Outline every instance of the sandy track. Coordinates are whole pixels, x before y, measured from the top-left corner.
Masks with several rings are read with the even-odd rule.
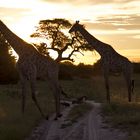
[[[72,106],[70,108],[66,108],[63,113],[63,117],[60,119],[56,121],[52,120],[46,121],[44,120],[38,128],[36,128],[33,132],[31,136],[28,140],[126,140],[127,138],[127,134],[116,129],[110,128],[109,128],[107,124],[103,123],[103,119],[101,116],[100,112],[101,108],[101,104],[99,103],[94,103],[93,101],[89,101],[87,102],[93,105],[93,109],[87,114],[76,122],[71,125],[64,128],[62,128],[63,125],[67,125],[68,123],[68,121],[66,121],[66,117],[68,113]]]

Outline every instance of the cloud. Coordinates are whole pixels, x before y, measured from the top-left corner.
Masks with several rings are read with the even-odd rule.
[[[128,15],[122,15],[104,16],[98,17],[96,21],[92,21],[89,19],[84,19],[83,22],[84,22],[86,26],[88,26],[89,29],[93,29],[94,27],[94,29],[105,30],[116,30],[120,29],[131,30],[139,30],[140,28],[139,29],[140,25],[140,15],[134,14],[130,15],[132,14]]]
[[[139,36],[140,30],[140,14],[131,14],[127,13],[129,14],[113,14],[96,17],[98,18],[94,21],[89,18],[81,20],[81,24],[84,24],[89,32],[100,40],[107,43],[111,44],[115,49],[129,49],[127,48],[139,49],[139,43],[140,34]]]
[[[3,0],[0,1],[0,5],[1,7],[14,8],[26,8],[24,7],[29,8],[36,6],[37,7],[39,3],[37,3],[41,0],[27,0],[29,1],[25,0],[4,0],[2,1]]]
[[[136,35],[131,37],[135,38],[133,39],[140,39],[140,35]]]
[[[0,7],[0,14],[1,20],[6,20],[12,22],[16,21],[14,20],[17,19],[15,20],[20,20],[21,18],[27,14],[27,12],[31,11],[30,10],[25,8],[10,8]]]
[[[72,1],[66,0],[58,0],[60,1],[56,0],[40,0],[44,2],[59,3],[65,3],[72,4],[76,5],[74,4],[81,5],[86,5],[101,4],[116,3],[128,3],[134,1],[138,1],[136,0],[70,0]]]

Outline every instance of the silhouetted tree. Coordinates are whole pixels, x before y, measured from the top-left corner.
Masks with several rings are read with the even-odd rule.
[[[102,63],[101,65],[101,59],[99,59],[93,66],[94,75],[97,75],[102,73],[102,68],[101,70],[102,66],[101,68]]]
[[[47,48],[47,44],[42,42],[38,44],[35,44],[34,42],[35,47],[37,48],[40,53],[46,56],[50,55],[49,54],[48,50],[45,48]]]
[[[31,35],[31,37],[37,37],[41,38],[46,39],[48,45],[44,45],[46,44],[45,42],[43,43],[41,42],[38,46],[37,48],[41,51],[40,52],[44,54],[47,53],[48,56],[48,51],[45,51],[45,46],[47,50],[51,49],[57,52],[58,54],[57,58],[55,60],[59,62],[64,60],[73,61],[72,56],[73,56],[75,52],[79,52],[83,45],[85,45],[85,41],[80,34],[76,34],[76,35],[72,37],[69,33],[68,35],[68,30],[71,26],[71,24],[68,20],[62,19],[55,19],[49,20],[50,19],[46,20],[42,20],[39,22],[39,26],[37,28],[36,32]],[[68,54],[64,56],[63,54]],[[43,49],[39,49],[42,48],[43,46]]]
[[[15,66],[15,58],[12,56],[11,55],[9,52],[9,48],[10,46],[4,38],[0,32],[0,84],[16,83],[17,81],[17,72]]]
[[[134,72],[136,73],[140,73],[140,62],[134,62],[133,64]]]

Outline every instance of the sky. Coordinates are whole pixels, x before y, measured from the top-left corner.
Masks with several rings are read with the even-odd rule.
[[[39,20],[51,19],[56,18],[64,18],[70,20],[73,24],[76,20],[80,20],[80,23],[85,25],[86,29],[95,37],[103,42],[110,44],[117,52],[133,61],[140,62],[140,0],[58,0],[0,0],[0,19],[15,33],[20,37],[26,41],[30,42],[30,36],[35,30],[35,28],[38,24]],[[88,52],[83,55],[78,55],[75,63],[79,63],[92,64],[100,58],[97,52]]]

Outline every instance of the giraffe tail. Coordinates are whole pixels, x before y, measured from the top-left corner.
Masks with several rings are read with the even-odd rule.
[[[131,80],[131,91],[133,94],[134,88],[134,80]]]

